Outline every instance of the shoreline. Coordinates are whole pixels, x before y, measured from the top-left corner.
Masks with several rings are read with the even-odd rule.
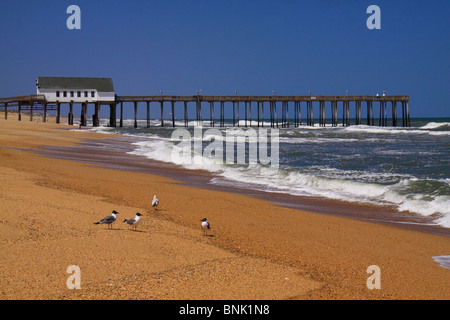
[[[36,153],[57,159],[74,160],[98,165],[105,168],[160,175],[174,179],[193,187],[242,194],[270,201],[276,205],[287,208],[340,217],[356,219],[369,222],[377,223],[444,236],[450,236],[450,228],[446,228],[434,223],[431,218],[410,213],[401,212],[392,207],[372,205],[361,203],[349,202],[320,197],[313,197],[301,196],[244,188],[208,183],[211,178],[219,178],[210,172],[201,170],[189,170],[172,164],[146,158],[146,157],[126,153],[133,150],[130,146],[132,142],[138,141],[138,138],[118,135],[113,137],[107,137],[99,141],[84,140],[75,146],[45,146]]]
[[[50,145],[77,145],[85,138],[93,142],[108,135],[67,131],[68,126],[38,123],[17,123],[0,119],[1,198],[0,203],[5,210],[0,218],[0,297],[6,299],[238,299],[298,300],[304,299],[450,299],[448,270],[440,266],[432,257],[448,255],[450,243],[447,237],[369,222],[281,207],[269,201],[242,194],[190,187],[178,180],[158,175],[104,168],[92,164],[49,158],[36,154],[37,146]],[[113,231],[92,224],[112,209],[117,209],[127,219],[136,211],[143,212],[143,223],[138,232],[132,232],[123,224],[116,224]],[[82,290],[67,290],[67,265],[78,264],[82,270]],[[377,265],[381,268],[382,290],[369,290],[366,285],[369,265]],[[203,236],[198,221],[206,216],[212,225],[210,237]],[[161,209],[155,212],[151,207],[151,198],[157,193]],[[30,153],[22,148],[33,149]]]

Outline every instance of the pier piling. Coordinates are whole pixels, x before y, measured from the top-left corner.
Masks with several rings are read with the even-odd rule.
[[[69,105],[69,113],[68,118],[69,116],[68,123],[69,125],[73,125],[73,102],[70,102]]]
[[[123,101],[121,101],[120,104],[120,126],[122,129],[123,125]]]
[[[94,127],[98,127],[100,122],[100,103],[98,102],[96,102],[94,106],[94,115],[93,120],[94,118],[93,125]]]
[[[175,101],[171,101],[171,105],[172,119],[172,127],[175,127]]]
[[[57,102],[56,107],[56,123],[58,124],[60,123],[61,107],[61,103],[59,102]]]
[[[110,107],[110,115],[109,126],[112,127],[116,127],[117,123],[116,125],[117,118],[116,113],[117,106],[116,103],[114,103],[109,105]]]
[[[150,126],[150,101],[146,101],[147,106],[146,115],[147,128],[151,127]]]
[[[161,127],[164,127],[164,119],[163,110],[164,112],[163,107],[164,102],[162,99],[160,103],[161,112],[160,117],[161,117],[160,119],[161,123]]]
[[[184,121],[185,127],[188,127],[188,112],[187,101],[184,101]]]
[[[138,127],[137,122],[137,108],[138,102],[136,101],[134,101],[134,128],[137,128]]]

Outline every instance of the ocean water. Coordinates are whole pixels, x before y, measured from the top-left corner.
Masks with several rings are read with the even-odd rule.
[[[164,128],[159,127],[159,120],[151,120],[151,128],[146,128],[146,120],[139,120],[137,129],[133,128],[134,120],[124,120],[124,128],[108,128],[106,119],[102,119],[100,127],[88,129],[97,132],[131,135],[136,138],[130,153],[189,169],[201,169],[211,171],[212,177],[209,183],[302,196],[321,197],[351,202],[393,207],[399,212],[430,217],[437,224],[450,229],[450,118],[424,119],[411,119],[411,128],[357,125],[332,127],[306,126],[283,128],[279,127],[279,166],[275,168],[261,163],[245,164],[226,163],[225,151],[222,161],[217,161],[216,153],[209,157],[203,153],[213,141],[203,141],[208,137],[209,121],[203,121],[200,125],[195,121],[190,121],[188,131],[194,140],[202,140],[201,136],[195,136],[194,129],[203,133],[202,149],[191,151],[192,158],[200,159],[199,163],[187,163],[184,158],[174,155],[174,150],[178,151],[180,140],[172,139],[173,129],[169,120]],[[236,137],[226,135],[226,130],[231,128],[231,121],[226,121],[225,128],[219,129],[214,145],[226,148],[226,142]],[[240,128],[244,130],[233,135],[246,134],[245,122],[241,120]],[[238,140],[234,147],[236,151],[239,143],[246,144],[245,140]],[[184,123],[178,120],[177,125],[182,127]],[[265,121],[265,128],[269,129],[269,123]],[[253,128],[259,134],[254,121]],[[247,145],[246,151],[247,157],[250,150]]]

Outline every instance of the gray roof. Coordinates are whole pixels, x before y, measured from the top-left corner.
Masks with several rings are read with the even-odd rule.
[[[111,78],[98,78],[76,77],[37,77],[37,88],[48,89],[95,89],[99,92],[114,92],[113,82]]]

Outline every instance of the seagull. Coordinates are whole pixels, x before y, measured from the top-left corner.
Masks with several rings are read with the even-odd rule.
[[[210,225],[206,218],[201,219],[203,220],[199,220],[203,223],[201,223],[201,227],[204,231],[204,235],[208,234],[207,233],[207,230],[209,230],[211,226]]]
[[[117,214],[120,214],[117,211],[113,210],[110,216],[108,216],[104,218],[99,221],[94,223],[95,224],[108,224],[108,229],[110,229],[110,224],[112,230],[112,223],[114,223],[115,222],[117,218]]]
[[[159,204],[159,200],[157,198],[155,194],[154,197],[152,201],[152,205],[155,209],[155,211],[158,210],[156,209]]]
[[[141,214],[140,213],[136,213],[136,215],[134,218],[127,220],[126,218],[123,222],[133,226],[133,230],[136,231],[136,228],[139,223],[141,218],[140,219]]]

